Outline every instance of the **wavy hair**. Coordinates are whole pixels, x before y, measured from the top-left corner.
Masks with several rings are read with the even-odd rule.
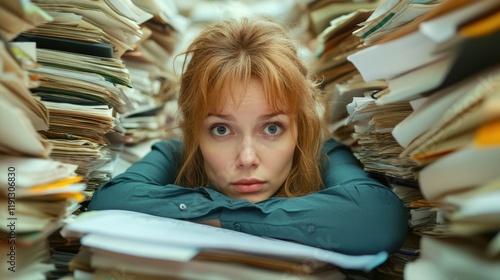
[[[231,93],[237,84],[245,88],[253,77],[260,79],[264,87],[264,94],[270,109],[288,114],[292,122],[296,124],[297,142],[290,174],[275,195],[283,197],[296,197],[316,192],[323,187],[318,159],[320,147],[327,134],[320,109],[322,105],[321,96],[314,81],[309,77],[308,69],[300,58],[293,40],[287,36],[287,31],[282,25],[265,18],[243,18],[239,20],[232,19],[222,20],[207,27],[195,38],[186,51],[178,101],[181,117],[179,123],[183,136],[184,146],[183,158],[175,184],[192,188],[210,185],[204,167],[204,162],[199,145],[204,120],[210,112],[221,112],[228,100],[236,98]]]

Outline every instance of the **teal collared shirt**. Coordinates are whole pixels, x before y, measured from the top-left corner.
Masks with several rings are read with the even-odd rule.
[[[388,188],[368,175],[360,166],[348,147],[330,139],[323,144],[322,151],[327,160],[322,163],[322,174],[325,188],[313,194],[294,198],[275,197],[256,203],[231,198],[213,189],[202,187],[192,189],[174,185],[177,172],[177,164],[181,156],[183,145],[180,139],[169,139],[154,144],[150,153],[122,173],[104,184],[96,190],[87,210],[119,209],[135,211],[165,217],[194,221],[219,219],[222,227],[255,235],[287,240],[347,254],[370,254],[382,251],[395,252],[402,244],[407,231],[408,216],[406,210],[399,198]]]

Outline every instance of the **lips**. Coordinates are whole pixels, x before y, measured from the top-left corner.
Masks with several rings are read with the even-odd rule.
[[[264,186],[266,181],[262,181],[257,179],[241,179],[232,183],[231,184],[236,190],[237,191],[241,193],[251,193],[260,191]]]

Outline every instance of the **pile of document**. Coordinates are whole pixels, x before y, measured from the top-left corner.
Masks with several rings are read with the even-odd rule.
[[[121,123],[125,131],[125,139],[128,147],[153,139],[159,139],[178,135],[175,129],[177,125],[176,112],[176,104],[179,81],[178,77],[182,70],[175,67],[182,57],[176,57],[176,53],[182,51],[181,41],[187,40],[183,38],[189,25],[189,19],[180,16],[176,3],[172,1],[163,1],[139,0],[133,2],[138,7],[151,15],[151,19],[141,24],[141,28],[145,33],[140,43],[132,51],[128,51],[121,57],[130,73],[133,84],[133,88],[119,86],[127,96],[133,108],[121,116]]]
[[[358,27],[346,37],[346,46],[354,42],[353,35],[362,40],[347,56],[347,60],[354,64],[358,75],[336,80],[337,85],[327,87],[333,91],[328,97],[331,105],[340,100],[340,107],[352,97],[352,103],[339,111],[330,113],[334,137],[340,136],[360,153],[359,161],[363,162],[364,145],[375,145],[365,138],[371,135],[361,134],[355,130],[372,133],[357,121],[364,111],[373,104],[371,111],[378,111],[392,128],[386,130],[392,137],[391,145],[386,144],[387,138],[371,138],[379,145],[380,153],[374,163],[391,162],[397,166],[405,166],[405,162],[411,162],[417,185],[405,184],[403,174],[390,174],[394,168],[387,166],[381,167],[382,179],[389,183],[410,209],[410,227],[423,236],[418,258],[392,272],[407,279],[433,278],[438,279],[450,278],[493,279],[498,275],[500,244],[498,216],[500,212],[498,205],[499,177],[497,168],[500,163],[499,113],[500,55],[495,47],[500,41],[500,3],[496,1],[475,1],[431,0],[425,1],[385,0],[364,19],[359,11],[332,22],[328,32],[346,30],[350,21]],[[353,85],[352,81],[365,90],[348,97],[340,95],[341,90]],[[373,89],[375,82],[384,82],[387,86]],[[420,195],[414,195],[407,187],[415,187]],[[405,103],[406,115],[397,114]],[[434,220],[426,225],[412,222]],[[329,40],[323,40],[323,45],[327,48]],[[388,149],[395,154],[385,154]],[[369,164],[366,169],[370,170],[374,167]]]
[[[55,0],[35,0],[30,4],[47,15],[47,20],[35,26],[21,30],[17,36],[11,36],[14,42],[29,45],[35,49],[35,66],[27,71],[38,83],[29,90],[48,108],[49,127],[40,132],[52,146],[50,158],[78,166],[76,173],[82,176],[87,184],[86,201],[90,200],[94,190],[112,177],[118,153],[127,145],[135,144],[151,139],[163,138],[166,134],[166,116],[165,103],[176,97],[177,81],[170,66],[178,33],[183,27],[183,21],[177,16],[175,3],[168,1],[120,1],[104,0],[94,1],[78,0],[65,3]]]
[[[35,61],[33,48],[6,40],[1,40],[0,45],[0,112],[0,168],[2,172],[0,176],[0,218],[2,222],[0,229],[0,250],[2,254],[0,268],[0,279],[45,279],[48,272],[54,269],[54,265],[50,263],[50,252],[47,237],[62,226],[65,219],[78,210],[79,204],[84,198],[83,191],[87,187],[82,181],[82,177],[76,174],[77,165],[65,163],[49,158],[54,146],[40,132],[49,129],[49,110],[38,97],[32,95],[29,90],[37,86],[36,79],[29,74],[29,70],[37,66]],[[5,20],[0,25],[0,32],[3,38],[12,39],[22,31],[51,19],[49,15],[30,2],[5,1],[0,4],[0,12]]]
[[[83,213],[62,229],[61,235],[70,240],[78,239],[82,247],[70,264],[75,279],[166,279],[278,279],[290,277],[294,279],[346,279],[341,269],[369,271],[386,260],[388,254],[384,252],[371,255],[347,255],[295,243],[256,236],[240,232],[184,221],[122,210],[104,210]]]

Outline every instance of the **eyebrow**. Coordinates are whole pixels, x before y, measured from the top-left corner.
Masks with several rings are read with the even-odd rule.
[[[229,121],[234,121],[235,119],[233,115],[223,114],[218,114],[208,113],[208,117],[215,117],[223,119]],[[261,121],[264,121],[280,115],[287,115],[283,112],[276,112],[274,113],[266,114],[259,117],[260,122]]]

